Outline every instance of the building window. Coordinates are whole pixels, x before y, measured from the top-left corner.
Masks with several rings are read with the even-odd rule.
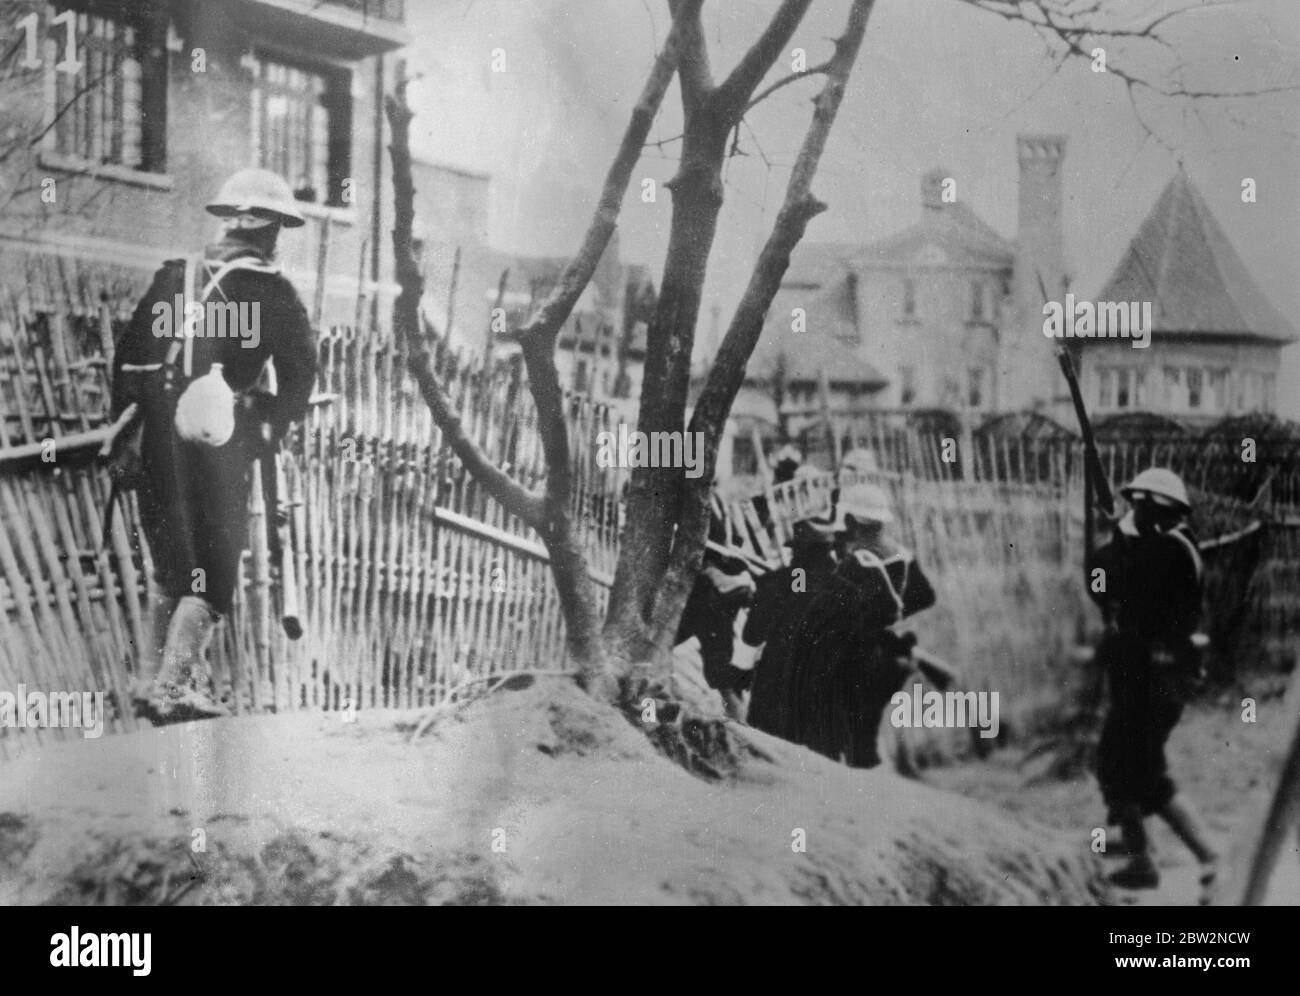
[[[1108,410],[1114,407],[1115,401],[1115,370],[1108,368],[1100,368],[1098,372],[1098,409]]]
[[[903,298],[902,313],[904,318],[914,318],[916,314],[916,294],[915,281],[911,278],[903,278]]]
[[[336,206],[350,203],[351,114],[350,73],[336,69],[325,72],[260,57],[253,59],[253,134],[257,165],[284,175],[300,201]]]
[[[976,367],[968,369],[968,408],[979,409],[985,406],[985,372],[983,368]]]
[[[1263,378],[1259,372],[1250,371],[1240,374],[1239,407],[1242,411],[1251,412],[1261,410],[1263,402]]]
[[[984,284],[980,281],[976,280],[971,283],[971,320],[978,322],[983,321],[985,312],[984,305]]]
[[[917,395],[916,372],[915,367],[909,365],[899,367],[900,385],[900,404],[904,406],[912,405]]]
[[[165,128],[166,88],[165,46],[148,44],[153,28],[143,20],[124,13],[89,13],[73,3],[50,4],[49,19],[71,10],[74,48],[67,47],[67,25],[52,26],[46,41],[45,131],[47,145],[55,152],[97,165],[112,165],[160,173],[165,167]],[[75,62],[65,61],[75,51]]]
[[[1098,369],[1098,407],[1119,410],[1140,409],[1148,403],[1146,370],[1126,367],[1103,367]]]
[[[1217,369],[1208,372],[1208,399],[1210,411],[1223,412],[1227,410],[1227,391],[1228,371],[1223,369]]]
[[[1168,410],[1181,411],[1187,408],[1187,397],[1182,368],[1164,367],[1164,375]]]
[[[1120,368],[1115,371],[1116,386],[1115,403],[1116,409],[1126,409],[1132,407],[1131,380],[1131,370]]]
[[[1187,368],[1186,373],[1187,397],[1187,408],[1194,410],[1202,409],[1203,394],[1202,390],[1203,384],[1203,372],[1198,368]]]

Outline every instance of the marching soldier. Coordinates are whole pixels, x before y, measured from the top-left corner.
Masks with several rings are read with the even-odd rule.
[[[1197,544],[1186,520],[1191,510],[1185,486],[1175,472],[1150,467],[1120,491],[1132,508],[1115,526],[1111,540],[1094,554],[1089,565],[1092,596],[1107,616],[1108,626],[1096,655],[1107,676],[1110,705],[1099,743],[1097,777],[1109,811],[1109,822],[1121,827],[1123,851],[1131,861],[1110,878],[1124,888],[1155,888],[1159,875],[1149,853],[1143,818],[1158,813],[1200,861],[1205,900],[1215,880],[1217,857],[1192,810],[1180,799],[1167,767],[1164,747],[1200,674],[1199,651],[1193,640],[1201,612],[1203,568]]]
[[[833,523],[810,518],[795,522],[787,546],[792,550],[789,566],[764,575],[758,579],[753,603],[742,631],[742,639],[750,646],[764,646],[754,670],[747,719],[749,725],[787,739],[792,737],[791,669],[792,639],[814,595],[824,587],[835,571]]]
[[[142,650],[135,691],[137,704],[160,715],[221,715],[225,710],[210,697],[204,654],[216,624],[230,610],[245,542],[251,463],[281,440],[290,423],[304,414],[317,373],[316,337],[299,297],[273,261],[280,229],[303,226],[304,219],[285,180],[270,171],[249,168],[232,175],[206,210],[223,220],[223,236],[206,250],[201,261],[170,260],[162,266],[118,341],[114,363],[112,413],[115,417],[133,402],[140,412],[137,461],[119,460],[111,470],[118,487],[134,487],[154,566],[149,595],[149,645]],[[274,362],[276,394],[255,387],[268,359]],[[202,312],[222,314],[222,328],[206,328]]]
[[[856,767],[872,767],[880,762],[876,741],[882,712],[911,672],[909,639],[889,631],[888,627],[934,604],[936,594],[912,554],[885,536],[884,527],[895,519],[883,490],[869,483],[846,486],[838,503],[835,525],[840,551],[840,564],[822,590],[814,596],[791,641],[794,722],[793,739],[829,757]]]
[[[744,695],[753,673],[733,665],[736,620],[740,609],[751,603],[755,586],[743,560],[706,548],[701,568],[684,609],[673,644],[680,645],[694,636],[699,638],[704,677],[709,687],[719,691],[729,718],[743,721],[745,708]],[[712,504],[708,540],[716,545],[731,545],[734,538],[728,536],[721,501],[715,490],[711,498]]]

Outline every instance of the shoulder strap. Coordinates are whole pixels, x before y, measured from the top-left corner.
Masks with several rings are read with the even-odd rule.
[[[1189,554],[1194,565],[1196,581],[1200,583],[1203,577],[1204,568],[1203,561],[1196,543],[1192,540],[1182,528],[1176,528],[1169,531],[1168,535],[1177,537]]]
[[[878,571],[883,579],[886,586],[901,615],[903,605],[900,593],[896,590],[887,568],[888,564],[893,562],[895,558],[891,556],[888,560],[883,559],[871,550],[863,549],[853,550],[852,555],[860,566]]]
[[[187,256],[185,260],[184,291],[185,311],[191,301],[204,305],[215,289],[225,298],[220,286],[221,280],[232,271],[245,270],[270,274],[280,274],[280,267],[246,256],[238,257],[224,262],[214,271],[207,261],[198,256]],[[166,365],[174,364],[179,353],[184,350],[182,366],[184,376],[187,380],[193,376],[193,331],[188,320],[188,315],[182,315],[184,334],[180,339],[174,341],[167,354]],[[200,264],[210,279],[199,289],[199,277]]]
[[[179,320],[181,333],[179,337],[173,338],[164,361],[164,367],[173,367],[183,348],[185,352],[184,374],[190,376],[192,345],[192,337],[188,332],[188,305],[191,299],[191,293],[195,283],[199,257],[190,254],[183,259],[182,298],[182,313],[175,318]]]
[[[269,263],[263,262],[251,257],[243,256],[225,262],[214,271],[210,265],[206,267],[211,276],[200,295],[200,300],[205,302],[214,290],[219,291],[224,299],[225,295],[221,289],[220,282],[226,275],[235,270],[243,270],[278,275],[280,271],[279,267]]]

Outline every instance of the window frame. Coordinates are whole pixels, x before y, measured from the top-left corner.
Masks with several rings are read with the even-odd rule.
[[[1097,407],[1099,411],[1109,411],[1114,409],[1115,389],[1115,369],[1111,367],[1098,367]]]
[[[917,370],[914,364],[905,364],[898,367],[899,381],[899,393],[900,405],[906,407],[913,404],[919,392],[917,380]]]
[[[41,135],[36,159],[41,166],[131,182],[148,187],[171,189],[171,178],[167,175],[168,153],[169,53],[165,42],[169,20],[164,8],[138,10],[126,4],[97,4],[83,0],[45,0],[37,11],[41,25],[42,81]],[[116,159],[94,159],[80,141],[64,142],[66,116],[73,104],[93,97],[102,87],[84,88],[93,61],[88,56],[92,49],[103,49],[102,40],[83,30],[82,18],[113,24],[115,32],[129,27],[134,33],[130,54],[138,67],[138,163],[125,161],[125,148]],[[56,68],[63,57],[63,26],[54,26],[52,20],[66,11],[75,12],[77,73],[75,77]],[[121,131],[107,140],[125,145],[127,81],[122,81],[114,100],[124,108],[114,113],[111,126]],[[61,80],[71,79],[77,96],[60,106]]]
[[[348,203],[343,200],[343,182],[353,176],[355,100],[352,92],[355,78],[353,69],[348,63],[315,57],[271,44],[258,43],[246,62],[250,82],[250,165],[283,173],[263,152],[266,129],[267,95],[292,97],[283,84],[265,80],[265,67],[272,66],[318,78],[322,83],[322,91],[310,106],[323,108],[326,132],[323,176],[324,190],[316,190],[317,198],[309,200],[298,196],[303,187],[298,186],[299,177],[285,176],[300,204],[322,211],[349,211],[355,208],[355,201]],[[310,147],[310,154],[314,157],[316,141],[310,130],[313,115],[307,114],[309,137],[301,139]]]
[[[902,280],[902,298],[901,315],[904,320],[913,320],[917,318],[917,306],[916,281],[914,277],[904,276]]]
[[[987,373],[987,368],[982,366],[974,366],[967,369],[967,407],[972,410],[983,410],[988,404],[986,385]]]

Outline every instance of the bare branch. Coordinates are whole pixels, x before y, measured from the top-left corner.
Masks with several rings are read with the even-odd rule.
[[[690,579],[701,558],[708,521],[707,482],[711,481],[723,426],[744,377],[746,365],[760,337],[765,317],[789,263],[791,253],[802,237],[810,220],[827,207],[811,193],[811,186],[846,89],[848,79],[858,54],[875,0],[854,0],[843,35],[835,42],[835,53],[828,64],[825,83],[815,103],[815,110],[788,183],[784,202],[723,340],[693,414],[689,430],[705,433],[705,463],[699,479],[705,486],[692,486],[684,502],[665,584],[667,597],[660,597],[655,605],[654,628],[655,640],[663,640],[675,622]]]
[[[668,0],[676,22],[682,26],[678,60],[678,71],[682,89],[682,103],[685,108],[698,107],[712,95],[714,88],[700,14],[703,0]]]
[[[782,78],[765,88],[752,98],[746,106],[746,111],[750,110],[773,93],[781,88],[799,80],[827,72],[832,64],[828,61],[798,73],[794,73]]]
[[[413,115],[406,101],[406,80],[398,79],[395,94],[386,98],[385,107],[392,132],[391,151],[395,208],[393,238],[397,279],[401,290],[393,306],[393,325],[397,334],[404,336],[409,349],[408,367],[446,443],[460,460],[467,470],[504,509],[535,528],[541,525],[545,508],[543,499],[525,488],[497,467],[469,435],[432,369],[430,354],[420,330],[419,300],[423,293],[423,277],[412,253],[412,221],[414,214],[414,191],[409,150],[409,127]]]
[[[784,50],[811,4],[811,0],[783,0],[781,6],[758,38],[724,82],[717,88],[715,99],[732,114],[738,116],[748,104],[753,93]]]
[[[663,49],[659,54],[633,111],[618,151],[608,171],[599,201],[578,253],[569,263],[543,303],[517,332],[517,338],[526,345],[529,339],[541,338],[552,344],[590,280],[613,234],[631,176],[678,63],[685,25],[692,15],[697,19],[701,0],[684,0],[674,6],[681,9],[683,19],[676,20]]]
[[[1072,5],[1062,0],[958,0],[969,6],[999,16],[1008,21],[1024,23],[1041,31],[1045,30],[1062,45],[1068,53],[1090,61],[1093,55],[1082,45],[1085,40],[1128,39],[1155,43],[1173,52],[1173,47],[1158,29],[1181,16],[1216,6],[1233,6],[1230,2],[1216,3],[1191,2],[1160,14],[1136,27],[1126,27],[1120,24],[1107,25],[1096,22],[1095,16],[1101,9],[1101,4]],[[1194,99],[1227,99],[1253,97],[1299,89],[1295,84],[1228,91],[1191,89],[1181,85],[1161,86],[1112,60],[1107,62],[1107,71],[1124,81],[1129,88],[1141,87],[1164,97]]]

